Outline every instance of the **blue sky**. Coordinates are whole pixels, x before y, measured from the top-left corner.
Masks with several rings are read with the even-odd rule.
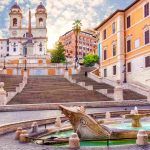
[[[122,9],[126,7],[131,4],[134,0],[70,0],[41,0],[46,7],[47,8],[48,16],[47,22],[48,34],[49,41],[48,42],[48,47],[51,48],[53,47],[54,43],[58,40],[59,36],[63,34],[72,28],[72,24],[75,19],[79,19],[81,20],[83,25],[82,28],[84,29],[89,28],[93,28],[99,24],[102,20],[106,18],[113,12],[117,9]],[[0,0],[0,38],[10,36],[8,35],[9,19],[9,10],[16,0]],[[17,0],[23,12],[23,26],[26,26],[27,23],[28,9],[30,7],[33,14],[32,22],[32,26],[35,26],[35,19],[34,14],[37,6],[40,2],[40,0]]]

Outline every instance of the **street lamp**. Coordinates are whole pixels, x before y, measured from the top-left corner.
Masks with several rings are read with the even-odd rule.
[[[68,66],[67,57],[66,59],[66,69],[64,70],[68,70]]]
[[[24,71],[28,70],[27,69],[27,62],[26,58],[27,50],[26,45],[24,48],[25,50],[25,54],[24,52],[25,56],[24,54],[25,60],[25,66]]]
[[[4,56],[4,64],[3,69],[6,69],[6,61],[5,60],[6,56]]]
[[[124,66],[124,70],[123,71],[124,75],[124,79],[123,83],[126,83],[127,82],[126,73],[126,64],[122,65]]]
[[[26,55],[25,58],[25,66],[24,71],[28,70],[27,69],[27,64]]]

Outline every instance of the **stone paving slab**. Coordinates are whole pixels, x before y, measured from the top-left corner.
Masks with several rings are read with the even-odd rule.
[[[59,110],[44,110],[42,111],[25,111],[9,112],[0,112],[0,126],[6,124],[14,123],[23,121],[34,120],[49,118],[58,116],[59,115],[60,117],[61,113]],[[119,111],[120,109],[120,111],[125,109],[130,110],[135,108],[133,107],[111,107],[109,108],[89,108],[87,109],[87,113],[97,113],[109,111],[117,111],[115,110]],[[137,108],[142,109],[149,109],[149,106],[140,106]]]

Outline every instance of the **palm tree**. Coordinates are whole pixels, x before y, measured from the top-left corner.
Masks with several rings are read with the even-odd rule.
[[[77,54],[77,46],[78,40],[78,36],[81,31],[81,27],[82,25],[81,20],[75,20],[73,24],[73,30],[75,34],[76,38],[75,44],[76,42],[75,51],[75,67],[76,69],[77,59],[78,61]]]

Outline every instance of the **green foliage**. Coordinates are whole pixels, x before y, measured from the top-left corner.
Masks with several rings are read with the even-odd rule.
[[[84,62],[83,62],[85,66],[92,66],[96,63],[98,63],[99,59],[99,57],[97,55],[89,54],[84,57]]]
[[[75,20],[73,24],[73,31],[78,35],[80,33],[82,24],[81,21],[82,20]]]
[[[65,51],[64,47],[61,42],[57,42],[59,43],[56,43],[55,49],[51,51],[51,62],[54,63],[64,63],[65,61]]]

